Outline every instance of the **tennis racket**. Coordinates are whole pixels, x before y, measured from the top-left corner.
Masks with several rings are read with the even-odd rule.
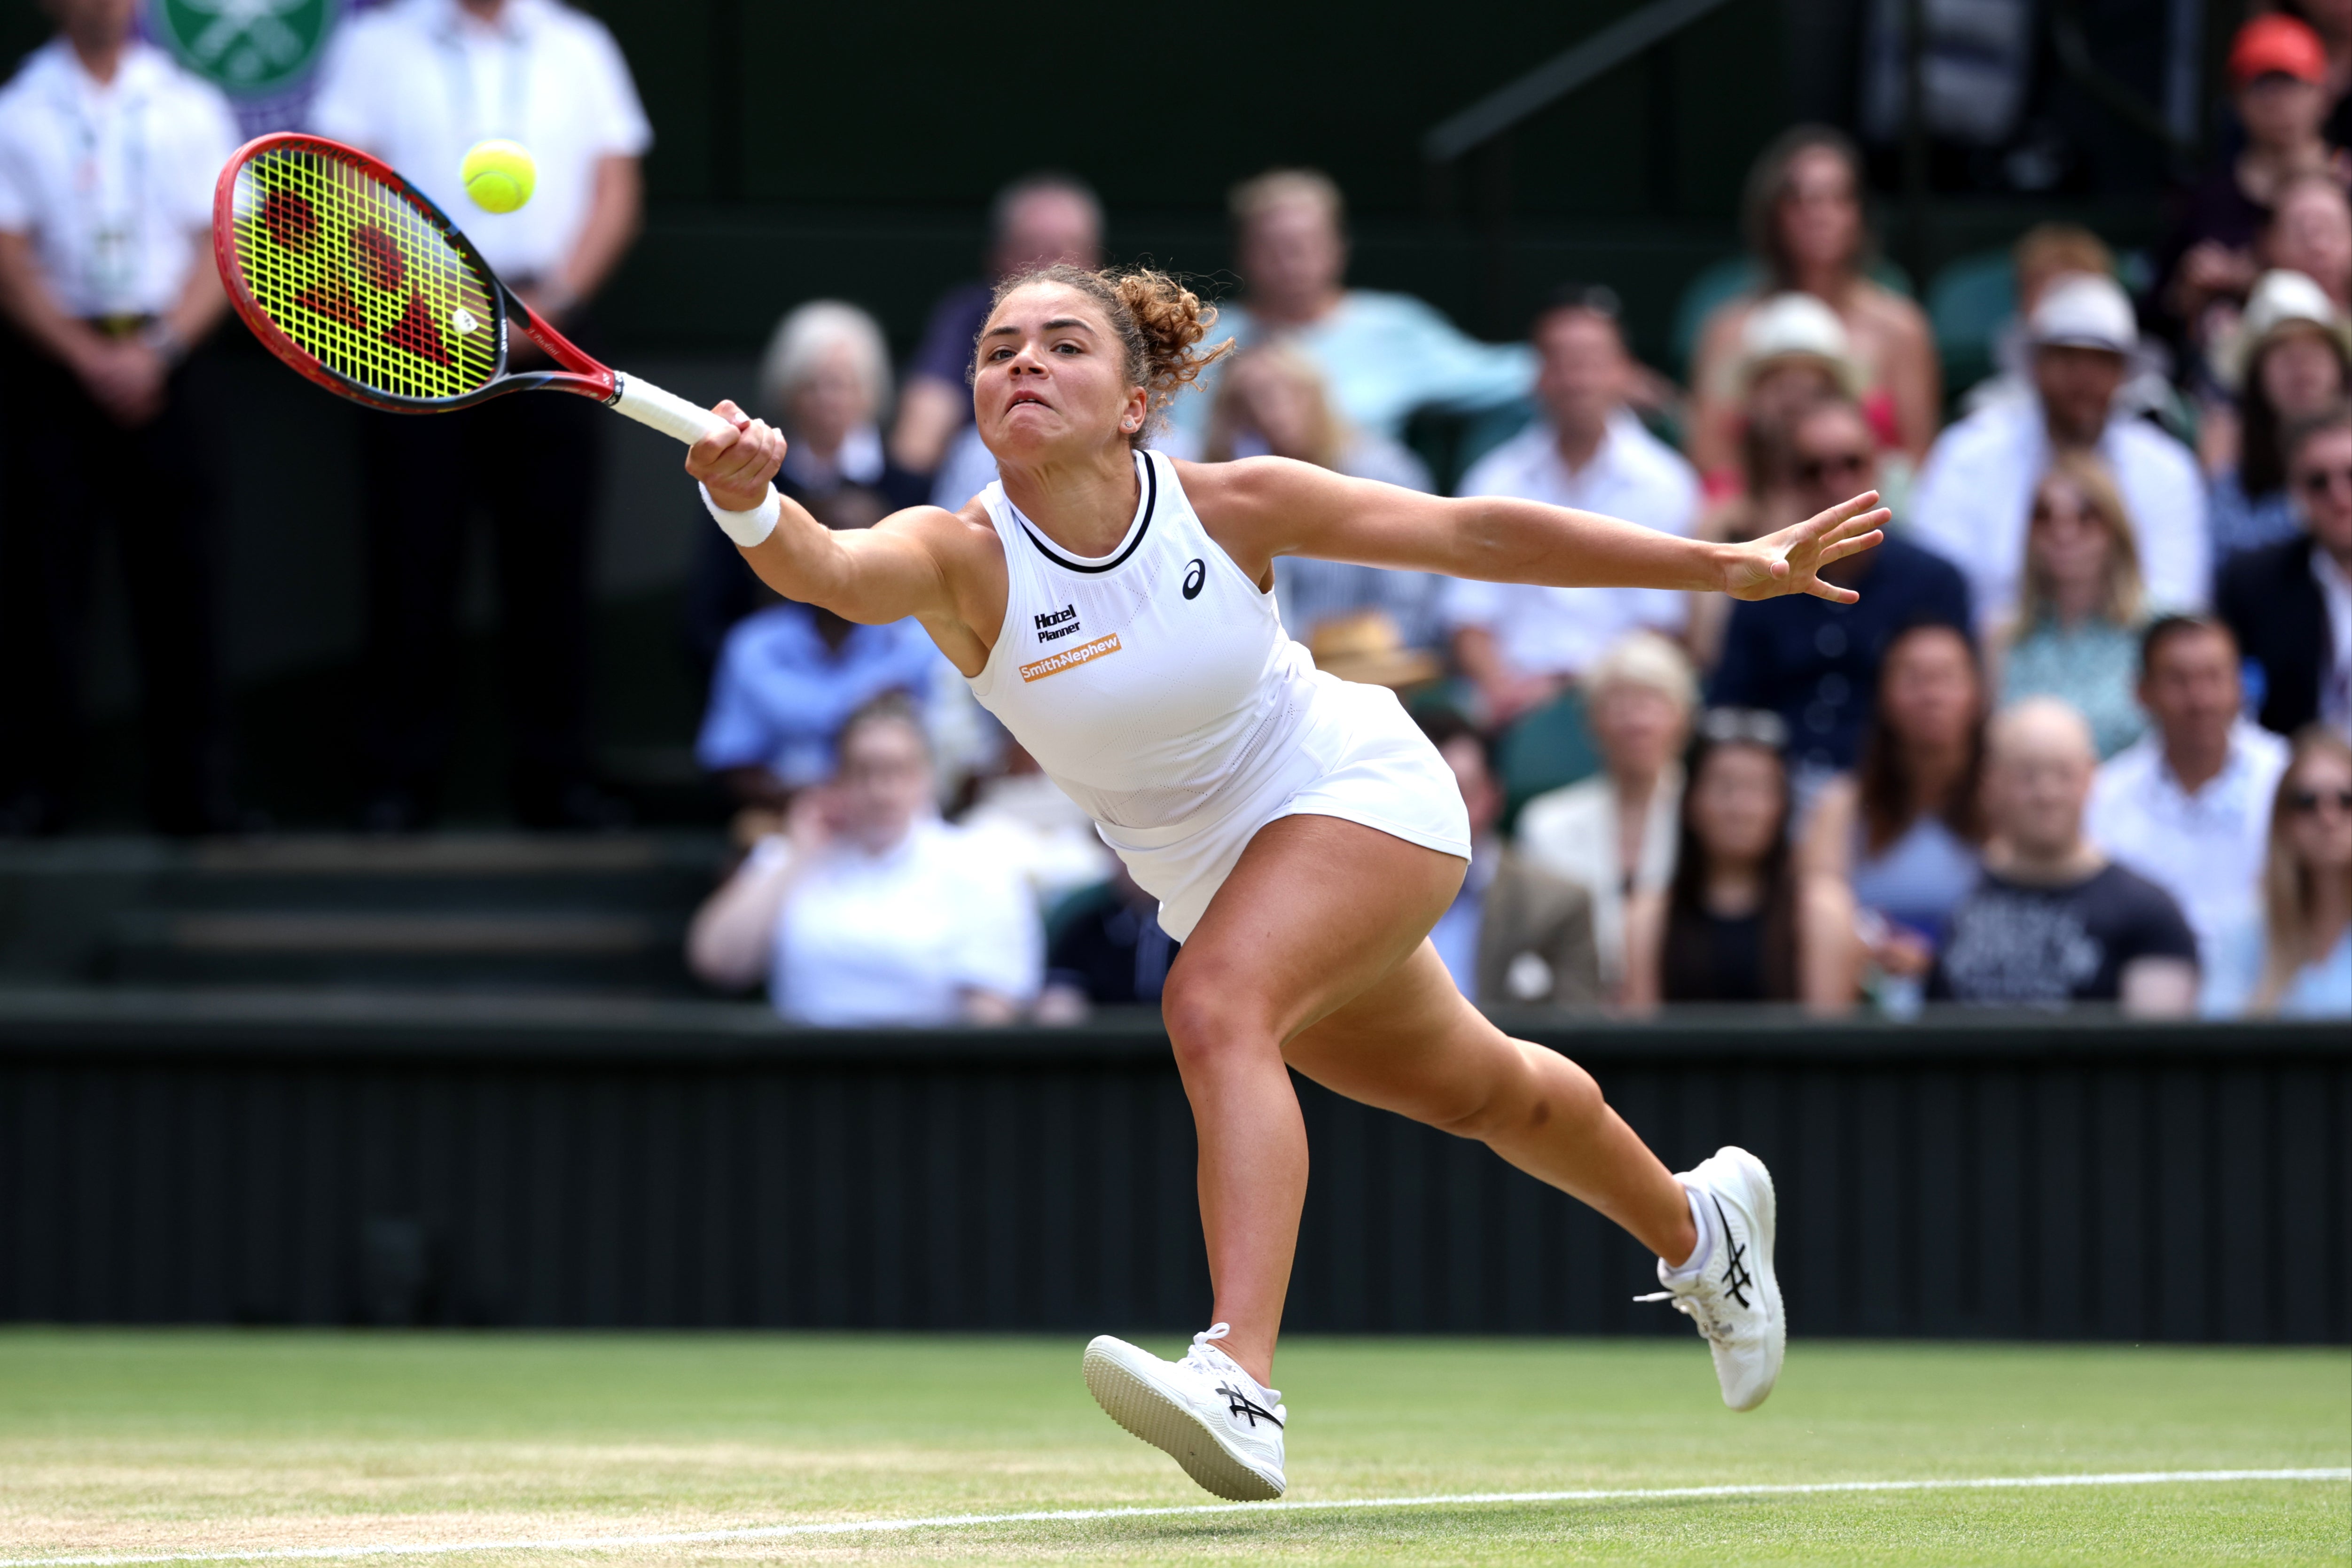
[[[323,388],[373,408],[420,414],[471,406],[509,392],[548,389],[584,395],[688,444],[728,425],[718,415],[639,379],[613,371],[569,342],[500,282],[471,243],[435,204],[383,163],[341,143],[300,133],[272,133],[239,148],[217,177],[213,223],[215,256],[233,307],[262,342],[292,369]],[[508,369],[509,323],[520,328],[561,369],[516,372]]]

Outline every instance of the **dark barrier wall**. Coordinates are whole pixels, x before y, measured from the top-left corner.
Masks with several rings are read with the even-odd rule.
[[[1016,1329],[1198,1328],[1210,1306],[1193,1201],[1191,1119],[1154,1025],[1055,1032],[851,1035],[786,1031],[748,1009],[533,1004],[348,1004],[65,998],[0,1000],[0,1317],[60,1321],[864,1326]],[[1655,1026],[1518,1026],[1588,1062],[1627,1119],[1678,1166],[1736,1139],[1770,1162],[1781,1194],[1780,1267],[1799,1333],[2340,1342],[2352,1337],[2352,1036],[2339,1027],[2133,1028],[2068,1021],[1828,1028],[1752,1019]],[[1315,1168],[1288,1322],[1299,1330],[1686,1333],[1680,1318],[1629,1300],[1652,1286],[1649,1260],[1589,1212],[1468,1145],[1305,1088]]]

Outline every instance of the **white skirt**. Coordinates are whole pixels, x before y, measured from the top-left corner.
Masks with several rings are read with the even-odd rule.
[[[1160,900],[1159,922],[1179,942],[1188,939],[1250,841],[1266,823],[1289,815],[1320,815],[1355,821],[1412,843],[1467,860],[1472,851],[1466,810],[1452,770],[1390,689],[1339,680],[1320,672],[1309,677],[1311,695],[1305,721],[1282,742],[1286,753],[1253,775],[1232,800],[1215,799],[1208,811],[1160,830],[1096,826],[1100,838],[1123,860],[1139,884]]]

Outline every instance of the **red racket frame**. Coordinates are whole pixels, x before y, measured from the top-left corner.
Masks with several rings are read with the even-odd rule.
[[[383,162],[343,143],[302,132],[270,132],[248,141],[233,154],[216,180],[213,208],[213,252],[230,304],[270,352],[305,378],[339,395],[389,413],[426,413],[468,407],[513,392],[547,389],[583,395],[609,404],[617,396],[614,372],[551,328],[499,278],[464,233],[431,201]],[[236,253],[234,207],[236,177],[261,153],[279,150],[306,151],[352,166],[394,193],[436,229],[488,281],[496,334],[495,357],[490,379],[475,391],[449,398],[422,399],[381,392],[336,371],[289,338],[265,311],[252,291]],[[508,372],[509,318],[563,370],[511,373]]]

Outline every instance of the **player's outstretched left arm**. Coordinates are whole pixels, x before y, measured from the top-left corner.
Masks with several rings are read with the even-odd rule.
[[[1181,465],[1182,482],[1213,536],[1255,576],[1280,555],[1297,555],[1488,580],[1565,586],[1631,587],[1724,592],[1747,600],[1805,592],[1837,602],[1854,602],[1857,593],[1821,579],[1820,568],[1877,545],[1889,515],[1870,491],[1760,540],[1731,543],[1689,539],[1601,515],[1512,498],[1434,497],[1270,456],[1222,465]]]

